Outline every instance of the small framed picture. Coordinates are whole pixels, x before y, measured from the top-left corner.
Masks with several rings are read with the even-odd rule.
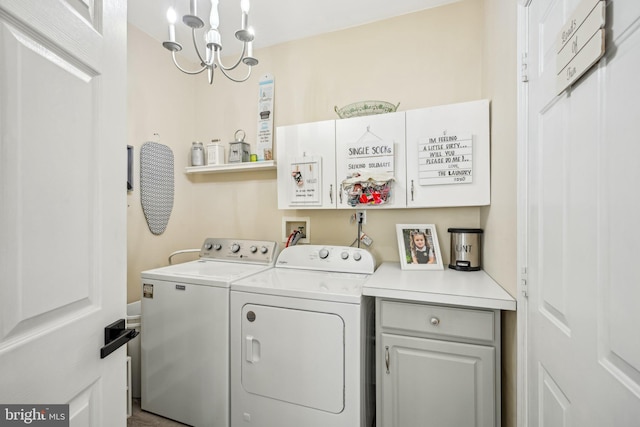
[[[396,224],[399,253],[401,266],[402,270],[443,270],[443,261],[441,255],[436,229],[434,224]]]

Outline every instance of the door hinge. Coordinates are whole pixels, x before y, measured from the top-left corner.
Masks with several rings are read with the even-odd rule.
[[[521,57],[521,81],[524,82],[528,82],[528,61],[527,54],[528,53],[524,52]]]
[[[521,270],[520,285],[520,289],[521,293],[524,298],[528,298],[528,293],[527,272],[527,268],[522,266]]]

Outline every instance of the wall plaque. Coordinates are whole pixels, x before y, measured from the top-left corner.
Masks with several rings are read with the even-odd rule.
[[[558,35],[557,44],[556,67],[556,87],[559,95],[592,67],[605,54],[605,20],[606,2],[602,0],[583,0],[578,6],[570,19],[563,27]]]
[[[467,184],[473,182],[473,135],[456,134],[450,135],[444,135],[420,138],[418,142],[418,162],[419,184],[423,186],[446,184]]]

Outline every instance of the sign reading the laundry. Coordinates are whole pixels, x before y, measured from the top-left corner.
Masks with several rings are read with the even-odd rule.
[[[291,179],[290,183],[291,195],[291,204],[296,205],[321,205],[320,179],[321,175],[321,157],[303,157],[301,158],[293,158],[290,162],[290,171]]]
[[[347,146],[345,156],[347,159],[347,168],[350,173],[365,169],[370,171],[394,173],[394,146],[393,142],[389,142],[378,139],[370,139],[362,138],[356,142]]]
[[[605,54],[605,20],[606,2],[602,0],[583,0],[578,6],[572,16],[563,27],[558,35],[557,41],[556,72],[557,76],[556,81],[558,95],[572,84],[599,60]]]
[[[473,182],[473,135],[445,135],[421,138],[418,142],[418,162],[419,184],[424,186],[446,184],[464,184]]]

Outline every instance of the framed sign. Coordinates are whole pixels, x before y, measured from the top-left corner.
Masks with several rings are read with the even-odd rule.
[[[290,173],[291,177],[289,181],[290,201],[291,205],[321,205],[321,157],[302,157],[291,159],[290,164]]]
[[[443,262],[439,246],[435,225],[433,224],[397,224],[396,227],[401,268],[404,270],[443,270]]]

